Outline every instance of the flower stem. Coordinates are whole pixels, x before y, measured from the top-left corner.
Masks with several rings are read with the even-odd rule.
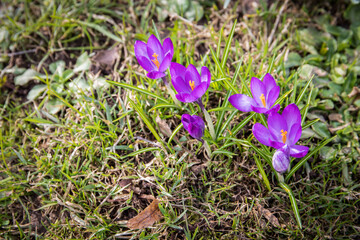
[[[195,102],[197,102],[203,113],[207,122],[207,123],[209,130],[211,136],[214,141],[216,140],[215,132],[214,130],[214,126],[212,122],[211,118],[209,114],[206,110],[201,100],[201,98],[200,98]]]
[[[280,183],[284,183],[284,179],[283,174],[281,174],[277,172],[276,171],[278,180]]]
[[[168,92],[176,105],[180,105],[180,103],[175,96],[175,94],[170,85],[168,81],[167,82],[167,77],[165,76],[166,77],[162,77],[162,79],[166,87]]]

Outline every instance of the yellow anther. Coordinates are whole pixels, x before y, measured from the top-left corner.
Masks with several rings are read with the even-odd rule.
[[[285,144],[287,139],[287,131],[281,130],[281,134],[283,143]]]
[[[261,94],[260,98],[262,103],[265,108],[266,106],[265,98],[264,94]]]
[[[190,79],[189,84],[192,90],[194,90],[195,86],[195,85],[194,81],[191,81]]]
[[[151,60],[157,67],[159,70],[160,64],[157,58],[159,56],[155,53],[151,56],[154,57],[154,58],[155,59]]]

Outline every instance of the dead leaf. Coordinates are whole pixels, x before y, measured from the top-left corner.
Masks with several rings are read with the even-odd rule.
[[[348,123],[337,127],[331,128],[329,128],[329,131],[332,133],[334,133],[347,127],[352,123]]]
[[[352,91],[348,94],[348,97],[351,98],[360,94],[360,89],[357,87],[353,87]]]
[[[202,163],[204,164],[195,165],[191,167],[192,172],[196,175],[197,175],[202,172],[202,170],[206,168],[207,164],[206,163]]]
[[[156,118],[156,123],[157,123],[162,134],[163,134],[168,137],[170,137],[172,134],[173,133],[171,129],[165,120],[161,119],[158,115]],[[174,142],[179,142],[177,137],[175,135],[174,138],[172,138],[176,141]]]
[[[169,126],[166,122],[167,121],[163,120],[158,116],[156,118],[156,122],[158,125],[162,134],[167,135],[165,136],[170,137],[172,134],[172,132]]]
[[[97,53],[93,58],[92,60],[94,61],[96,65],[104,66],[110,68],[112,67],[116,60],[117,59],[120,57],[119,53],[119,49],[118,47],[114,47],[114,48],[101,51],[97,52]]]
[[[131,229],[142,229],[151,226],[156,222],[160,220],[163,216],[160,210],[158,205],[160,200],[154,199],[152,203],[136,216],[128,221],[127,226]]]
[[[313,68],[313,73],[318,76],[320,77],[324,77],[328,75],[328,72],[320,68],[316,67]]]
[[[280,226],[278,219],[267,209],[266,209],[259,204],[257,204],[257,206],[259,213],[267,219],[272,225],[276,227],[280,227],[281,229],[281,224]]]
[[[344,123],[344,122],[342,118],[342,114],[336,113],[331,113],[329,116],[329,120],[332,121],[336,121],[340,123]]]

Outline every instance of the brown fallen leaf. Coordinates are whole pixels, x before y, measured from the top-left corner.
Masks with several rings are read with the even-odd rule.
[[[348,97],[351,98],[355,96],[360,95],[360,89],[357,87],[353,87],[352,91],[348,94]]]
[[[278,219],[267,209],[266,209],[259,204],[257,204],[257,206],[259,213],[265,217],[272,225],[276,227],[280,227],[281,229],[281,224],[280,226]]]
[[[171,136],[173,132],[170,127],[165,120],[161,119],[158,115],[156,118],[156,123],[157,123],[162,134],[163,134],[168,137],[170,137]],[[172,138],[176,141],[174,142],[178,142],[178,139],[175,135],[174,138]]]
[[[329,115],[329,120],[332,121],[336,121],[340,123],[344,123],[343,119],[342,118],[342,114],[336,113],[332,113],[330,114]]]
[[[346,124],[336,127],[333,128],[331,127],[330,126],[329,131],[332,133],[334,133],[347,127],[352,123],[346,123]]]
[[[152,203],[136,216],[128,221],[127,226],[131,229],[140,229],[145,228],[151,226],[156,222],[160,220],[163,216],[158,205],[160,200],[154,199]]]
[[[170,137],[172,134],[172,132],[169,126],[166,122],[167,121],[163,120],[158,116],[156,118],[156,122],[158,125],[162,134],[167,135],[165,136]]]
[[[110,68],[112,67],[116,60],[117,59],[120,57],[119,50],[119,46],[117,46],[110,49],[109,49],[97,52],[93,59],[92,59],[98,67],[103,66]]]

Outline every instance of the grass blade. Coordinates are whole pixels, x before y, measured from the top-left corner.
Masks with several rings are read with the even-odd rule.
[[[230,116],[229,117],[226,123],[227,123],[225,127],[221,128],[223,119],[225,115],[226,112],[224,111],[223,110],[218,118],[218,120],[216,126],[216,131],[215,129],[216,135],[216,140],[220,134],[221,135],[223,131],[229,123],[235,114],[233,114]],[[236,70],[231,82],[231,85],[235,85],[234,84],[239,74],[242,63],[243,57],[242,57],[238,65],[237,66]],[[226,108],[227,107],[229,103],[228,99],[232,93],[233,91],[229,90],[231,91],[228,91],[224,102],[222,107]]]
[[[218,58],[217,58],[216,54],[211,46],[209,46],[210,48],[211,53],[213,60],[215,63],[218,69],[220,70],[221,74],[222,77],[226,77],[226,75],[222,68]]]
[[[231,130],[231,135],[235,136],[247,123],[251,120],[256,113],[254,112],[252,113],[246,118],[242,121],[235,127]],[[229,142],[229,140],[227,140],[225,144]]]
[[[231,45],[231,44],[234,34],[235,29],[237,21],[236,18],[233,24],[232,28],[229,34],[229,37],[228,37],[224,51],[221,62],[221,68],[224,70],[229,53]]]
[[[169,145],[177,133],[183,126],[182,122],[180,125],[179,123],[179,125],[173,132],[169,138],[168,143]]]
[[[314,77],[314,75],[312,75],[312,76],[309,81],[308,81],[306,85],[301,92],[298,97],[296,101],[296,105],[298,105],[300,103],[302,99],[305,95],[307,89],[312,81]]]
[[[86,22],[78,20],[73,19],[71,20],[79,24],[84,25],[98,31],[99,32],[108,37],[112,39],[117,42],[123,43],[123,40],[117,36],[112,33],[102,26],[90,22]]]
[[[296,220],[300,229],[302,228],[302,224],[298,208],[295,197],[294,196],[292,192],[290,187],[286,184],[283,182],[279,182],[279,185],[288,193],[292,207]]]
[[[154,20],[152,18],[152,24],[154,31],[155,36],[159,39],[160,42],[162,42],[160,36],[160,35],[155,24]]]
[[[160,137],[153,126],[152,125],[150,121],[144,113],[132,100],[128,98],[129,101],[131,105],[139,115],[144,122],[152,133],[159,143],[161,143],[162,146],[165,150],[165,147]]]
[[[309,153],[296,164],[290,171],[287,175],[285,179],[286,182],[290,179],[293,174],[312,156],[316,153],[323,147],[330,142],[336,138],[338,136],[334,136],[324,141],[319,145],[312,151]]]
[[[266,154],[262,151],[249,141],[245,140],[246,143],[251,146],[254,151],[265,159],[270,166],[272,167],[272,161],[271,156],[270,156]]]
[[[217,132],[216,134],[216,138],[218,138],[225,130],[230,123],[231,121],[238,112],[239,111],[235,111],[231,113],[228,117],[225,123],[224,124],[220,124],[219,123],[218,128],[221,128],[216,131]],[[223,117],[223,115],[219,116],[222,117]]]
[[[318,118],[316,119],[315,119],[306,123],[306,124],[302,126],[302,130],[303,130],[311,126],[315,123],[319,121],[321,119]]]
[[[157,98],[166,103],[169,104],[169,101],[166,99],[156,94],[151,92],[144,89],[139,88],[135,86],[123,83],[111,81],[108,80],[107,82],[110,84],[124,88],[137,91],[138,92],[145,94],[152,97]]]
[[[157,151],[162,150],[157,147],[149,147],[147,148],[143,148],[137,151],[136,151],[124,156],[121,156],[120,159],[122,159],[138,155],[139,154],[151,151]]]
[[[259,171],[262,176],[264,182],[268,190],[271,191],[270,183],[264,170],[261,162],[256,155],[255,153],[254,155],[253,155],[257,166]]]

